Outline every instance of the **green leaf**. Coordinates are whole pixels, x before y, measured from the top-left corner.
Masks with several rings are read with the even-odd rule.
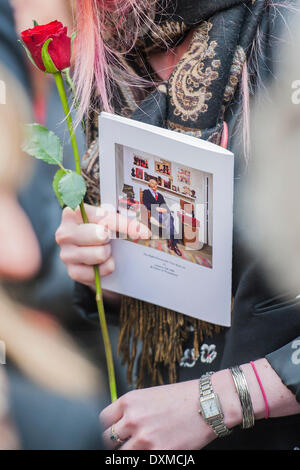
[[[33,23],[34,27],[38,26],[39,25],[37,21],[35,20],[33,20]]]
[[[56,165],[62,164],[63,158],[63,148],[60,139],[54,133],[43,126],[39,124],[30,124],[26,126],[27,130],[27,136],[25,141],[23,145],[23,150],[35,158],[40,159],[44,161],[49,164]]]
[[[61,179],[66,175],[66,171],[62,169],[59,169],[56,173],[54,177],[52,185],[53,187],[54,192],[61,207],[63,208],[65,204],[63,200],[62,199],[59,189],[59,184]]]
[[[59,72],[52,60],[52,59],[48,51],[48,49],[50,42],[54,39],[50,38],[43,44],[43,45],[41,53],[43,63],[45,67],[47,73],[54,74]]]
[[[65,176],[61,178],[58,185],[58,189],[61,196],[61,198],[65,205],[69,207],[74,210],[78,207],[83,200],[86,193],[86,185],[84,180],[82,176],[70,171]]]

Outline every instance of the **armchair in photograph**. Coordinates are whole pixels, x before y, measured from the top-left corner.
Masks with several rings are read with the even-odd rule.
[[[139,201],[135,200],[135,193],[132,186],[124,184],[122,192],[124,196],[125,197],[120,197],[118,203],[118,209],[119,213],[131,218],[135,218],[138,217],[140,206],[140,205]]]
[[[195,212],[194,205],[190,203],[185,202],[184,200],[180,200],[181,211],[177,213],[182,225],[182,240],[184,245],[188,248],[196,250],[201,250],[203,247],[203,242],[199,240],[200,221],[195,218]]]

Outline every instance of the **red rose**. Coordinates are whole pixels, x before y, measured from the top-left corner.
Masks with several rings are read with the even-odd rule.
[[[43,62],[41,52],[44,44],[50,37],[52,40],[49,45],[48,50],[50,56],[56,68],[60,71],[70,67],[71,59],[71,38],[67,36],[67,27],[64,27],[62,23],[58,21],[54,21],[46,25],[38,25],[31,29],[22,32],[21,36],[35,63],[41,70],[45,71],[45,67]]]

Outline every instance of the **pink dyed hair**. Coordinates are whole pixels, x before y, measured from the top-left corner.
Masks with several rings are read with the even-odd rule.
[[[80,105],[78,112],[78,123],[89,108],[93,106],[94,94],[98,95],[102,109],[108,112],[113,112],[111,101],[112,90],[111,85],[116,76],[130,82],[133,77],[126,70],[122,57],[132,49],[136,43],[140,30],[147,22],[150,28],[152,20],[147,13],[147,5],[153,4],[153,0],[76,0],[76,24],[78,35],[75,45],[75,66],[74,77],[77,91],[77,95]],[[105,40],[112,32],[122,47],[118,50],[113,48],[110,41]],[[145,80],[134,77],[136,84],[139,81],[145,85]],[[129,17],[132,24],[126,24]]]
[[[150,28],[155,28],[154,24],[150,17],[149,10],[156,0],[76,0],[76,19],[78,35],[76,42],[75,79],[77,90],[77,96],[80,103],[78,114],[77,125],[85,114],[93,107],[94,94],[98,95],[102,109],[108,112],[114,112],[111,102],[112,90],[112,83],[118,69],[118,77],[131,83],[136,86],[143,86],[147,81],[133,76],[128,72],[122,60],[122,56],[130,51],[136,43],[140,31],[146,24]],[[253,44],[250,56],[253,68],[249,71],[247,61],[243,67],[241,82],[241,91],[243,107],[242,132],[245,157],[247,161],[250,154],[250,96],[252,92],[249,82],[249,76],[256,72],[257,59],[260,53],[261,41],[261,34],[259,30],[257,36]],[[122,46],[121,50],[114,50],[104,38],[112,31]],[[291,1],[266,0],[266,6],[281,7],[292,9]],[[130,27],[130,23],[126,24],[128,17],[132,19],[131,26],[134,25],[134,31]]]

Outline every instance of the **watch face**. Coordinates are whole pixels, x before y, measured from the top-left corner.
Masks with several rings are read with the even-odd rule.
[[[214,398],[210,398],[212,399],[203,400],[201,403],[204,415],[206,418],[210,418],[216,416],[220,414],[220,411]]]

